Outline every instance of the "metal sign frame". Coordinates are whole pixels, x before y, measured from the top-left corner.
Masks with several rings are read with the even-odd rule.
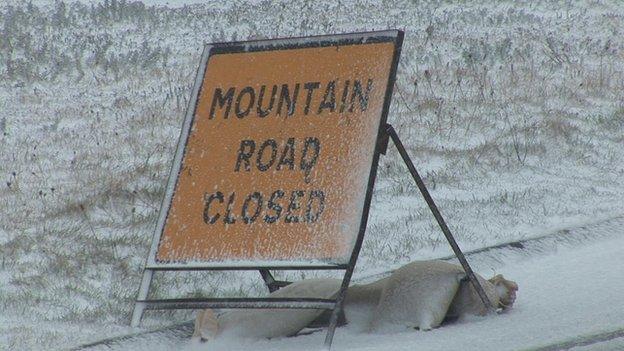
[[[344,298],[354,270],[364,237],[380,155],[384,152],[387,144],[386,125],[404,34],[401,30],[385,30],[387,31],[366,32],[335,35],[209,44],[205,45],[179,139],[165,194],[160,210],[136,303],[133,311],[131,325],[138,326],[145,310],[158,309],[236,308],[283,308],[328,309],[333,310],[325,342],[325,347],[330,348]],[[230,263],[219,264],[214,262],[182,263],[171,263],[161,264],[155,260],[161,236],[171,204],[187,141],[194,118],[205,72],[210,56],[216,54],[323,47],[342,45],[360,45],[373,43],[394,43],[394,49],[384,97],[373,157],[366,189],[363,209],[358,232],[348,263],[344,264],[318,262],[293,264],[289,262],[282,265],[278,264],[257,265],[252,262]],[[292,298],[220,298],[198,299],[171,299],[149,300],[148,297],[154,271],[197,270],[259,270],[270,292],[288,283],[274,280],[269,270],[345,270],[340,290],[336,299]]]
[[[404,33],[399,30],[381,31],[325,36],[211,44],[205,45],[192,94],[187,110],[170,175],[165,196],[162,202],[158,221],[145,267],[136,303],[133,311],[131,325],[138,326],[145,310],[175,309],[226,308],[242,308],[325,309],[332,310],[325,342],[326,349],[330,349],[348,287],[357,261],[365,233],[380,155],[385,155],[389,141],[392,140],[441,229],[472,284],[488,311],[493,311],[493,307],[449,229],[409,156],[395,130],[387,121]],[[349,260],[347,264],[311,263],[291,264],[293,263],[260,265],[242,262],[238,264],[209,262],[203,263],[173,263],[159,264],[155,259],[164,226],[171,203],[186,144],[196,111],[197,102],[210,55],[217,53],[232,53],[300,48],[323,47],[338,45],[390,42],[395,45],[389,73],[366,191],[363,211],[355,244]],[[179,270],[258,270],[268,289],[272,292],[290,283],[275,280],[269,270],[345,270],[340,289],[335,299],[305,298],[218,298],[168,299],[148,300],[151,282],[155,271],[176,271]]]

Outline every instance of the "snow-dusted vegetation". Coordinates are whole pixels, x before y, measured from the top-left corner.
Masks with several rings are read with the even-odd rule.
[[[395,126],[462,248],[469,249],[535,236],[563,226],[608,218],[624,213],[624,7],[618,1],[564,2],[499,2],[463,3],[403,1],[234,1],[167,8],[137,2],[108,0],[97,3],[42,2],[0,4],[0,271],[0,349],[60,348],[126,330],[202,47],[205,42],[296,36],[396,28],[406,32],[389,121]],[[367,233],[355,276],[366,276],[413,260],[448,255],[451,251],[392,145],[380,165]],[[158,273],[153,286],[160,296],[242,295],[262,292],[259,275],[226,273]],[[164,325],[191,317],[188,312],[146,314],[144,326]]]

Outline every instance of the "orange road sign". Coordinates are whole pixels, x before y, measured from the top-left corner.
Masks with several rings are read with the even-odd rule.
[[[187,113],[165,200],[162,207],[149,265],[210,266],[214,265],[293,266],[348,263],[360,232],[369,187],[381,123],[385,121],[384,110],[394,72],[392,68],[396,47],[394,38],[364,37],[353,40],[340,40],[323,44],[311,38],[278,42],[270,41],[206,47],[195,87],[194,102]]]

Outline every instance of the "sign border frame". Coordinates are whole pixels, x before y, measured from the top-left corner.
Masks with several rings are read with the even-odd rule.
[[[145,270],[255,270],[260,268],[282,270],[313,269],[330,269],[342,270],[354,267],[362,244],[367,222],[378,166],[380,154],[384,153],[388,139],[385,133],[385,126],[387,121],[404,33],[400,30],[389,30],[312,36],[230,42],[205,43],[193,87],[192,94],[187,107],[171,168],[169,174],[165,194],[162,199],[157,222],[154,228],[150,250],[146,261]],[[162,237],[167,217],[170,210],[177,185],[191,130],[194,121],[206,71],[211,56],[221,54],[295,49],[346,45],[371,44],[373,43],[395,43],[379,124],[360,223],[360,227],[347,263],[325,262],[321,260],[289,260],[280,265],[278,260],[270,264],[261,262],[255,263],[251,260],[240,260],[239,264],[234,261],[222,262],[173,260],[166,262],[155,260]]]

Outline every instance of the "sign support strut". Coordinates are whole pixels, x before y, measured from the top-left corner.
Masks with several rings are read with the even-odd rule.
[[[414,165],[399,137],[392,125],[386,123],[386,133],[392,140],[409,170],[421,193],[426,202],[439,225],[442,231],[467,275],[474,288],[488,311],[489,312],[493,311],[494,309],[483,288],[477,279],[473,271],[469,265],[463,253],[459,247],[446,223],[436,205]]]

